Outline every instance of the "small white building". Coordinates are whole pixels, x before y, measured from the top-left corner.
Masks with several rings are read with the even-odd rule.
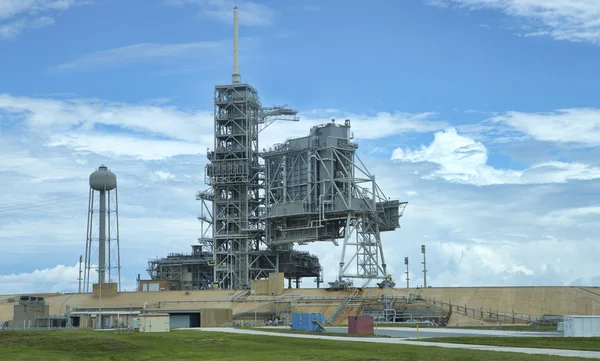
[[[155,313],[153,314],[147,314],[139,315],[138,322],[139,332],[170,332],[170,315],[166,313]]]
[[[600,315],[587,316],[581,315],[572,315],[568,316],[564,316],[564,337],[600,337]]]

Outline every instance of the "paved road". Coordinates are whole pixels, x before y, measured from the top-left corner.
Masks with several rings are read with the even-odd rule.
[[[486,351],[506,352],[545,355],[549,355],[569,357],[580,357],[585,358],[600,359],[600,352],[590,351],[563,350],[555,349],[544,349],[494,346],[478,345],[455,344],[417,341],[397,338],[381,338],[375,337],[371,338],[359,337],[349,337],[301,334],[283,333],[233,328],[193,328],[191,329],[182,329],[180,330],[215,332],[222,332],[242,334],[249,334],[276,337],[283,337],[330,340],[350,342],[363,342],[393,344],[432,347],[438,347],[456,349],[462,349]]]
[[[536,332],[514,331],[490,330],[472,330],[462,329],[440,328],[420,328],[418,331],[418,338],[461,337],[469,336],[474,337],[562,337],[564,334],[557,332]],[[378,335],[395,337],[413,339],[417,339],[417,332],[416,328],[381,327],[377,329]],[[347,327],[327,327],[325,332],[343,333],[347,333]]]

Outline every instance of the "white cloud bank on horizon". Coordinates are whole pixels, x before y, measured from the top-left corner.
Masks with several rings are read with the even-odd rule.
[[[410,201],[401,223],[403,228],[383,236],[388,266],[396,280],[403,280],[403,256],[420,259],[419,246],[426,243],[432,268],[429,274],[430,285],[504,285],[511,284],[566,285],[579,282],[595,282],[600,274],[594,266],[598,247],[591,235],[600,231],[597,199],[590,197],[600,184],[597,164],[588,164],[575,158],[560,163],[547,159],[545,169],[531,163],[526,169],[499,168],[490,163],[487,144],[461,133],[432,114],[383,113],[371,115],[349,114],[334,110],[306,112],[299,123],[275,123],[261,134],[261,148],[289,137],[307,135],[311,126],[335,119],[351,118],[361,157],[388,197]],[[0,209],[0,240],[5,246],[0,274],[17,274],[0,285],[0,293],[19,293],[35,284],[36,289],[49,291],[71,287],[78,276],[60,265],[73,264],[84,251],[85,214],[87,203],[87,177],[101,163],[107,164],[118,175],[121,218],[121,237],[124,285],[140,273],[144,278],[148,259],[174,252],[189,252],[201,232],[196,218],[201,208],[194,196],[197,190],[205,189],[203,172],[206,159],[203,152],[212,145],[212,118],[209,111],[183,110],[167,104],[155,105],[112,103],[100,100],[27,98],[0,94],[0,143],[2,147],[0,179],[6,186]],[[545,142],[556,125],[551,119],[554,115],[520,113],[519,120],[511,130]],[[362,146],[396,142],[404,133],[434,135],[429,146],[413,142],[401,146],[395,153],[396,161],[366,154]],[[327,282],[336,276],[341,249],[330,244],[314,244],[299,248],[315,252],[322,260]],[[588,116],[572,120],[592,130],[600,117]],[[32,283],[31,272],[36,269],[49,275],[39,284]],[[588,135],[571,132],[573,141],[584,141]],[[419,284],[419,270],[413,265],[413,284]],[[502,127],[511,127],[511,121],[497,118]],[[541,122],[535,128],[527,122]],[[305,280],[304,286],[312,285],[312,280]]]

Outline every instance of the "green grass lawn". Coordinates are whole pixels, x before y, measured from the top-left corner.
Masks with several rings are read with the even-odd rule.
[[[450,343],[471,344],[500,346],[520,347],[543,348],[565,349],[574,350],[600,351],[600,338],[575,338],[553,337],[448,337],[446,338],[432,338],[422,339],[422,341],[431,342],[443,342]]]
[[[448,361],[469,360],[503,361],[516,360],[530,361],[577,360],[573,358],[566,358],[508,353],[459,350],[427,347],[377,344],[322,340],[315,340],[195,331],[175,331],[168,333],[153,333],[115,334],[111,332],[62,330],[56,331],[0,332],[0,360],[21,361],[91,360],[95,361],[130,360],[142,361],[205,360],[232,361],[322,361],[337,360],[342,361],[409,360],[413,361],[438,360]]]

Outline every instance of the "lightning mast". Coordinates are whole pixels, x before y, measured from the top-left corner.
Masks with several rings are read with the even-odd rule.
[[[234,65],[234,71],[232,75],[232,84],[236,84],[240,83],[239,64],[238,33],[238,10],[237,5],[234,9]]]

